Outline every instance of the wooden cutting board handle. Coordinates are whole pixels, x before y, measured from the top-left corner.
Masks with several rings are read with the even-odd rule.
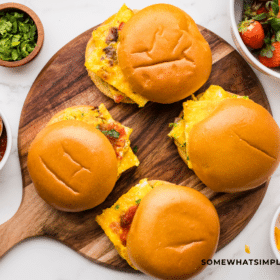
[[[53,210],[47,208],[50,208],[37,194],[32,183],[30,185],[23,189],[23,195],[22,202],[18,210],[14,216],[9,220],[0,226],[0,258],[15,245],[26,239],[31,237],[45,235],[44,229],[45,225],[47,228],[51,222],[52,223],[53,219],[48,217]],[[32,205],[34,207],[29,207]]]
[[[32,204],[32,196],[34,196],[33,192],[28,191],[28,188],[23,189],[23,198],[22,203],[19,208],[15,215],[9,220],[0,226],[0,237],[1,235],[0,244],[0,258],[10,249],[16,244],[29,237],[41,230],[34,224],[34,220],[32,217],[34,213],[30,213],[30,210],[26,211],[28,208],[28,203],[31,202]]]

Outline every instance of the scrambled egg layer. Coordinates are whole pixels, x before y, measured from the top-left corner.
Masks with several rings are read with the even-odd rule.
[[[240,96],[227,92],[220,86],[211,85],[205,92],[197,96],[197,98],[193,97],[193,100],[189,100],[183,103],[183,112],[182,117],[175,120],[175,123],[171,124],[173,127],[171,131],[168,136],[174,139],[174,141],[178,148],[186,154],[187,163],[189,168],[193,168],[191,162],[187,153],[187,145],[190,132],[193,126],[209,116],[216,108],[222,100],[229,98],[244,98],[249,99],[245,96]]]
[[[47,125],[64,120],[76,120],[85,122],[98,128],[110,125],[118,128],[124,132],[122,136],[120,135],[121,139],[117,139],[113,143],[110,141],[116,151],[118,164],[118,177],[125,171],[134,166],[139,166],[139,160],[133,152],[130,146],[130,142],[129,138],[132,132],[132,129],[124,126],[118,122],[115,121],[111,116],[104,104],[101,104],[98,109],[90,106],[81,106],[71,107],[66,109],[62,112],[54,116]],[[120,140],[122,145],[119,144]],[[105,133],[105,136],[109,137]]]
[[[130,207],[140,203],[141,199],[155,187],[161,184],[159,181],[152,185],[150,185],[147,179],[142,179],[137,185],[133,187],[125,194],[120,197],[110,208],[103,210],[102,214],[96,217],[97,223],[101,226],[105,233],[109,238],[122,258],[123,258],[127,261],[129,265],[136,269],[131,263],[128,257],[127,252],[127,248],[122,243],[120,237],[122,233],[122,229],[120,226],[120,222],[121,216],[125,214]]]
[[[106,55],[104,49],[109,46],[113,48],[116,56],[117,54],[117,49],[119,42],[119,38],[117,41],[113,41],[108,44],[106,43],[106,39],[108,36],[111,28],[117,28],[119,33],[121,28],[121,24],[125,24],[133,15],[133,11],[129,9],[126,5],[123,5],[117,14],[114,15],[92,32],[92,38],[95,46],[94,50],[86,60],[85,65],[87,69],[93,72],[103,80],[114,87],[132,100],[140,106],[138,107],[143,107],[147,102],[148,100],[140,95],[133,92],[130,85],[126,79],[118,63],[117,58],[114,60],[114,64]]]

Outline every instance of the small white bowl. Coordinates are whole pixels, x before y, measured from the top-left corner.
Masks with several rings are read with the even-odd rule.
[[[234,42],[238,50],[245,60],[256,69],[265,74],[271,76],[275,78],[280,79],[280,68],[269,68],[260,63],[257,57],[252,54],[243,42],[239,34],[237,25],[238,25],[242,18],[243,6],[244,0],[230,0],[230,15],[232,27],[231,30],[231,34]]]
[[[3,157],[1,161],[0,162],[0,170],[4,167],[5,163],[6,163],[11,151],[12,145],[12,135],[10,126],[6,117],[2,111],[0,109],[0,117],[2,118],[3,124],[6,130],[7,136],[7,144],[5,152]]]
[[[275,213],[271,224],[270,233],[270,241],[272,249],[277,259],[280,261],[280,253],[277,248],[276,244],[275,235],[274,230],[275,232],[275,228],[276,224],[280,229],[280,205]]]

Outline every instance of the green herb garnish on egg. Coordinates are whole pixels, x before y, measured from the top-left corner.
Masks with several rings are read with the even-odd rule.
[[[135,201],[137,203],[135,204],[140,204],[141,200],[142,199],[139,199]]]
[[[179,125],[176,123],[171,123],[170,122],[169,127],[177,127]]]
[[[101,131],[103,134],[109,137],[113,138],[118,139],[120,135],[120,133],[114,129],[110,129],[112,130],[107,130]]]

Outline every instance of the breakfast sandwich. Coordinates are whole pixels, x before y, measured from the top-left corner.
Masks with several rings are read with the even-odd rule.
[[[76,120],[85,122],[93,126],[102,132],[108,139],[112,145],[115,151],[117,157],[118,165],[118,177],[124,172],[130,168],[139,165],[139,161],[137,157],[133,152],[130,146],[130,142],[129,138],[132,132],[131,128],[125,126],[114,120],[106,108],[104,104],[99,104],[101,105],[97,108],[90,106],[76,106],[68,108],[60,112],[53,116],[48,125],[61,121],[66,120]]]
[[[183,111],[179,117],[180,118],[175,119],[175,122],[170,124],[171,130],[168,136],[172,138],[178,149],[180,155],[184,160],[187,164],[189,168],[193,168],[187,152],[187,145],[190,131],[194,125],[198,123],[210,115],[221,101],[228,98],[243,98],[247,99],[247,96],[241,96],[230,93],[224,90],[221,86],[212,85],[204,92],[196,97],[194,95],[192,100],[188,100],[183,103]]]
[[[130,266],[147,274],[160,279],[187,279],[202,271],[206,267],[200,263],[202,259],[208,259],[212,257],[216,250],[219,238],[220,230],[219,219],[215,208],[208,198],[199,192],[189,187],[178,186],[168,182],[156,180],[150,181],[143,179],[137,185],[133,187],[125,194],[120,197],[110,208],[103,210],[103,213],[96,217],[97,222],[114,245],[120,256],[126,260]]]
[[[58,210],[69,212],[79,212],[93,208],[102,203],[112,191],[118,179],[123,172],[132,167],[139,165],[139,161],[131,149],[129,139],[132,129],[121,124],[113,119],[108,111],[102,103],[98,108],[86,105],[82,106],[76,106],[68,108],[55,114],[47,124],[36,136],[30,145],[28,153],[27,163],[28,171],[37,192],[44,201]]]
[[[233,192],[242,191],[257,187],[266,181],[272,174],[278,165],[280,158],[280,130],[273,118],[268,111],[245,96],[241,96],[227,92],[221,87],[212,85],[203,93],[183,103],[183,111],[179,117],[171,125],[172,129],[168,135],[173,139],[178,149],[179,154],[191,170],[192,169],[205,185],[215,191],[228,192]]]
[[[136,12],[123,5],[119,11],[108,19],[94,30],[86,48],[85,59],[85,65],[90,77],[99,90],[116,102],[135,103],[141,108],[149,101],[161,103],[171,103],[181,100],[190,95],[202,86],[207,80],[210,74],[212,66],[212,57],[209,45],[201,34],[192,18],[182,10],[169,4],[155,4]]]
[[[119,32],[127,21],[133,16],[134,12],[125,5],[123,5],[120,10],[92,32],[92,36],[87,46],[86,55],[86,60],[85,65],[91,78],[99,89],[108,96],[112,98],[117,103],[121,102],[128,103],[137,103],[141,108],[145,105],[147,101],[145,98],[133,92],[130,85],[126,79],[119,65],[117,55],[117,50],[119,43]]]

